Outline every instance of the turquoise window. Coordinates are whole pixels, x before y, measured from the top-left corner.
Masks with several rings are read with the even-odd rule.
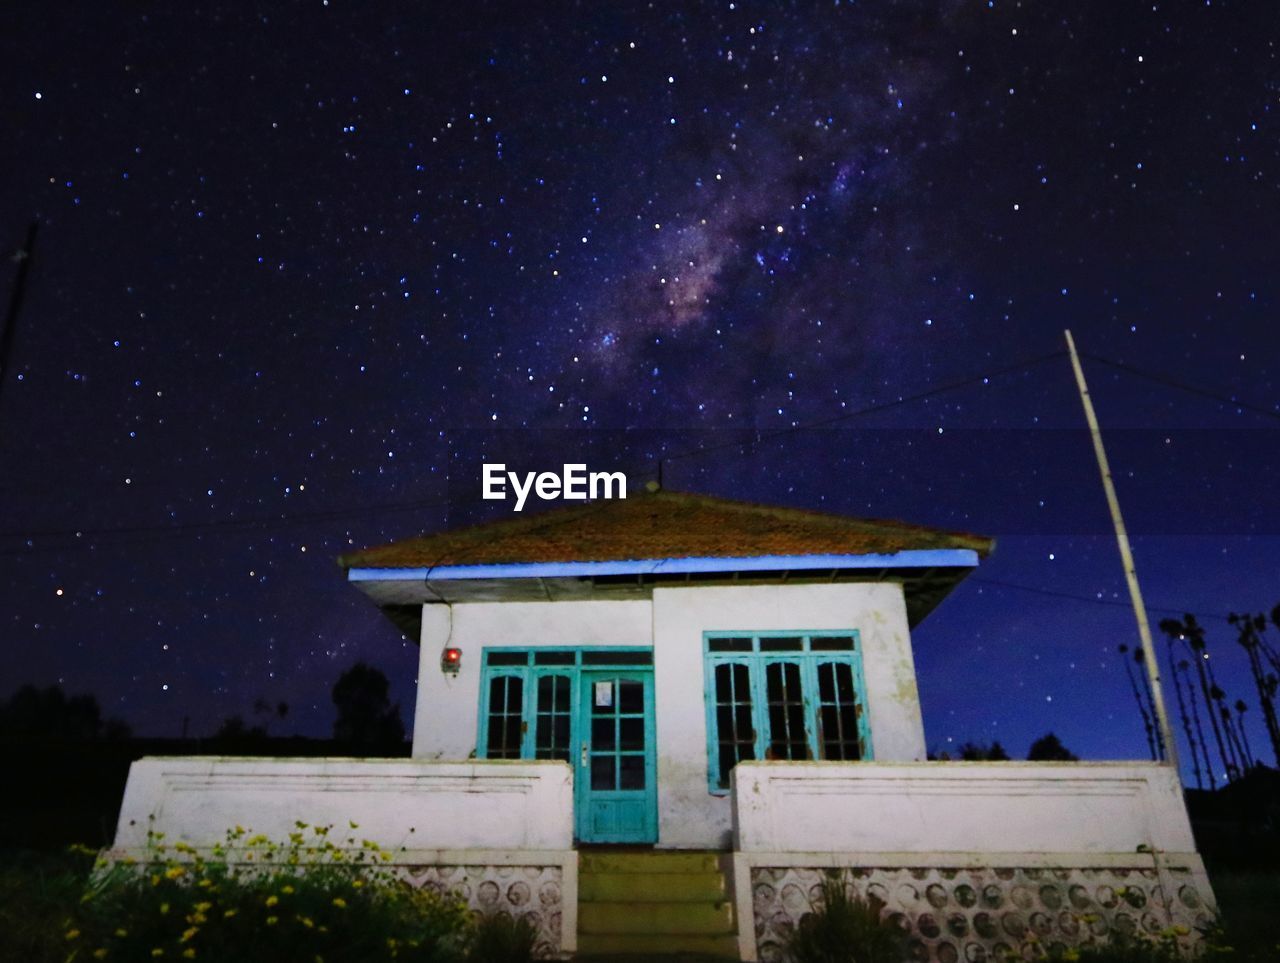
[[[628,647],[592,648],[538,648],[487,648],[483,650],[478,756],[491,759],[556,759],[572,762],[572,747],[578,725],[576,703],[579,674],[598,666],[652,666],[652,650]]]
[[[855,760],[872,758],[859,634],[856,630],[832,632],[711,632],[704,634],[709,786],[713,794],[728,791],[731,769],[741,760]]]

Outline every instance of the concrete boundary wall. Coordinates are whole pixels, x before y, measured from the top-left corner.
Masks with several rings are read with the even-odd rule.
[[[799,763],[743,762],[734,769],[734,849],[746,852],[1024,852],[1099,853],[1134,852],[1140,847],[1170,852],[1194,852],[1195,846],[1177,774],[1165,766],[1141,763]]]
[[[477,912],[525,917],[538,928],[541,953],[551,956],[569,955],[576,949],[578,864],[573,844],[573,799],[571,770],[564,762],[477,761],[446,763],[407,759],[276,759],[205,757],[146,757],[131,766],[113,848],[107,858],[145,861],[159,857],[148,845],[148,831],[164,833],[164,844],[182,842],[204,853],[226,840],[227,830],[237,827],[285,843],[299,820],[311,826],[333,825],[332,841],[340,846],[350,837],[356,849],[367,838],[392,854],[390,867],[409,883],[459,895]]]
[[[1215,913],[1214,897],[1193,840],[1178,778],[1168,767],[1144,763],[765,763],[740,763],[734,770],[734,831],[733,884],[742,960],[780,960],[789,934],[820,901],[822,880],[833,876],[882,906],[882,915],[905,930],[913,959],[952,963],[995,960],[1132,934],[1156,938],[1171,931],[1189,948]]]

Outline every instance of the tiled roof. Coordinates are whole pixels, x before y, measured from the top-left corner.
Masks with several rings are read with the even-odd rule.
[[[766,506],[700,495],[662,491],[630,494],[625,500],[598,501],[421,536],[349,553],[339,560],[345,568],[428,568],[438,566],[689,558],[824,555],[888,555],[907,550],[969,549],[984,555],[993,547],[989,538],[884,520],[872,520],[806,510]]]

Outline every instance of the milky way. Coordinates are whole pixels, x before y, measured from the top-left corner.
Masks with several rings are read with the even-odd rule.
[[[331,680],[358,657],[385,667],[404,706],[412,705],[416,650],[344,583],[332,557],[344,550],[479,517],[479,461],[498,456],[527,471],[579,459],[667,484],[721,495],[916,521],[997,535],[997,554],[915,633],[929,744],[1001,737],[1016,753],[1049,728],[1085,756],[1143,756],[1145,740],[1115,655],[1134,629],[1069,370],[1058,352],[1068,326],[1086,351],[1136,372],[1086,358],[1151,606],[1202,613],[1233,696],[1254,700],[1225,613],[1280,602],[1280,516],[1263,480],[1276,478],[1277,61],[1271,4],[772,3],[386,6],[302,0],[273,8],[67,5],[14,11],[3,65],[0,242],[12,248],[39,217],[39,242],[0,407],[0,634],[8,653],[4,690],[27,680],[92,693],[143,732],[207,731],[260,700],[290,702],[289,727],[325,733]],[[954,382],[965,386],[890,408],[884,406]]]

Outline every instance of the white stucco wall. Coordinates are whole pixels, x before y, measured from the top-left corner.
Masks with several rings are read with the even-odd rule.
[[[238,825],[281,842],[299,821],[338,827],[333,839],[339,843],[348,835],[348,820],[359,823],[358,835],[391,850],[503,850],[566,851],[572,849],[572,781],[568,765],[557,761],[489,761],[465,763],[439,763],[405,759],[181,757],[145,757],[131,766],[118,823],[114,848],[138,853],[146,850],[148,830],[166,833],[166,840],[205,848],[224,841],[227,830]]]
[[[1130,854],[1142,848],[1174,853],[1194,853],[1195,845],[1176,770],[1156,763],[930,762],[917,764],[743,762],[734,769],[733,784],[737,807],[735,850],[753,853],[821,852],[919,854],[979,854],[987,860],[1000,853],[1071,854],[1109,853]]]
[[[477,750],[479,691],[482,650],[487,647],[609,645],[651,646],[652,642],[650,603],[646,600],[609,601],[490,602],[424,606],[417,697],[414,721],[412,755],[416,758],[454,760],[470,758]],[[462,666],[457,675],[444,675],[439,664],[445,647],[462,649]]]
[[[839,585],[697,586],[655,589],[653,599],[658,756],[659,846],[681,848],[729,848],[731,825],[730,797],[709,793],[703,649],[704,631],[753,631],[858,630],[861,640],[872,748],[875,759],[910,761],[925,758],[925,743],[902,587],[892,583],[860,583]]]
[[[860,633],[873,752],[877,761],[922,761],[925,743],[902,588],[898,583],[850,583],[822,585],[687,586],[655,589],[651,600],[504,602],[429,604],[424,607],[417,700],[413,738],[413,756],[428,759],[466,759],[476,751],[482,648],[500,646],[653,645],[658,771],[659,846],[675,848],[729,848],[731,817],[728,795],[713,795],[708,788],[703,632],[710,631],[757,631],[856,630]],[[462,649],[462,670],[454,677],[440,670],[441,653],[448,646]]]

